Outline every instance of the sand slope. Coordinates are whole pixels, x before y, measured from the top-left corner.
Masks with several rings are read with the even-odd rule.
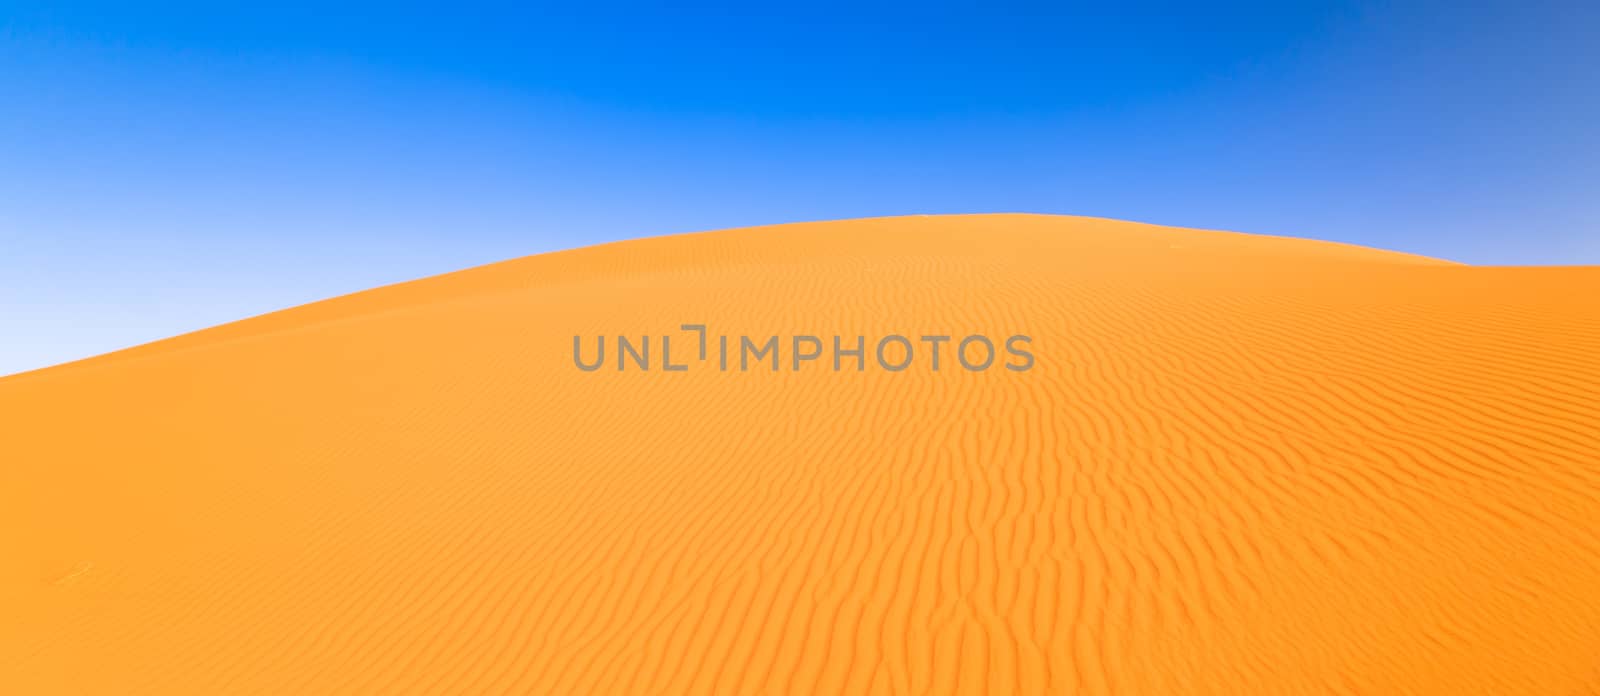
[[[648,239],[531,257],[355,294],[0,382],[0,694],[651,693],[1600,694],[1600,268],[1485,268],[1320,242],[1042,216],[954,216],[803,224]],[[832,372],[823,360],[796,370],[580,371],[572,365],[572,336],[668,334],[697,321],[719,335],[1031,334],[1034,369]]]

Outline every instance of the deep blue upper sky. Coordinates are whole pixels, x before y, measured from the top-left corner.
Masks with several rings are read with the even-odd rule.
[[[353,290],[520,255],[628,237],[766,223],[895,214],[1020,211],[1087,215],[1338,240],[1479,263],[1600,263],[1600,3],[1291,3],[1056,9],[976,3],[932,9],[809,3],[784,11],[612,7],[587,15],[512,5],[407,9],[382,4],[334,10],[290,2],[227,10],[198,5],[132,9],[120,3],[0,5],[0,337],[0,374],[45,365]]]

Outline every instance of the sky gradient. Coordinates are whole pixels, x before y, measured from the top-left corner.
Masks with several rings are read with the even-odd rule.
[[[230,10],[180,5],[134,11],[115,4],[0,4],[0,375],[42,367],[339,294],[517,256],[633,237],[761,224],[884,215],[985,212],[1073,214],[1335,240],[1482,264],[1600,264],[1600,7],[1593,3],[1310,3],[1058,9],[881,9],[823,3],[780,14],[609,7],[612,17],[457,4],[428,12],[377,5],[332,11],[291,3]]]

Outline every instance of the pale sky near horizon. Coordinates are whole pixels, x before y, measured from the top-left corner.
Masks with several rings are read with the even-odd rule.
[[[640,236],[781,222],[922,213],[1023,212],[1088,215],[1175,225],[1329,239],[1482,264],[1600,264],[1600,5],[1589,3],[1248,3],[1192,8],[1147,4],[1136,9],[874,10],[851,4],[763,14],[699,14],[640,9],[611,18],[456,4],[434,13],[376,5],[329,11],[307,2],[222,10],[201,4],[132,10],[113,3],[0,3],[0,375],[47,366],[318,299],[516,256]]]

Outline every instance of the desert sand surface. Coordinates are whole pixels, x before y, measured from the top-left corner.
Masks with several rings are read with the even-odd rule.
[[[0,694],[839,694],[1600,694],[1600,267],[1478,267],[1340,244],[1069,217],[987,214],[809,223],[651,238],[539,255],[357,293],[0,381]],[[967,370],[945,354],[941,368],[832,370],[831,353],[793,370],[785,337],[779,369],[722,370],[697,358],[685,323],[727,336],[1030,335],[1031,370]],[[682,371],[575,367],[573,337],[668,335]]]

